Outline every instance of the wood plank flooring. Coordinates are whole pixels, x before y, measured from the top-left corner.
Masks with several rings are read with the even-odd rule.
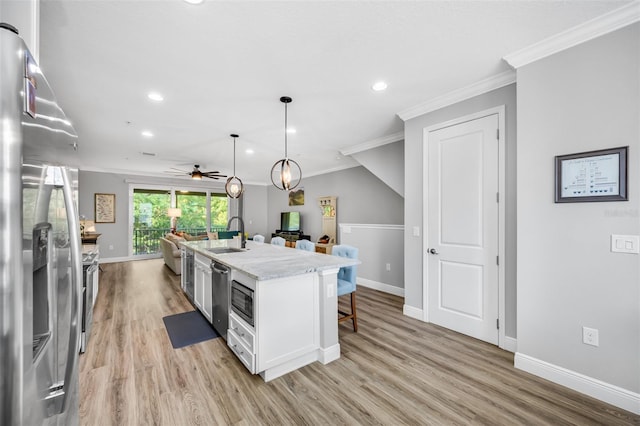
[[[159,259],[102,265],[99,296],[95,308],[93,329],[86,353],[80,356],[80,415],[82,425],[322,425],[337,424],[408,425],[477,424],[500,425],[640,425],[640,417],[515,369],[512,354],[493,346],[436,326],[402,316],[402,298],[360,287],[358,291],[358,333],[353,333],[350,321],[339,326],[342,357],[327,365],[315,363],[267,383],[258,376],[252,376],[219,338],[176,350],[172,348],[161,317],[194,309],[181,292],[179,279]],[[346,309],[349,298],[340,301]]]

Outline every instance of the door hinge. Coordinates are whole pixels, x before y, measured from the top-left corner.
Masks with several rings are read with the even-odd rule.
[[[496,202],[499,203],[499,192],[497,192],[496,195]]]
[[[496,139],[499,140],[499,129],[500,128],[496,129]]]
[[[496,265],[499,265],[499,256],[496,256]]]
[[[499,331],[499,319],[496,319],[496,327]]]

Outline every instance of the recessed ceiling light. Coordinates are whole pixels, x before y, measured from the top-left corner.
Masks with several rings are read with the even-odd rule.
[[[375,91],[382,91],[386,89],[387,88],[387,84],[383,81],[380,81],[373,84],[372,89]]]
[[[183,0],[186,2],[190,4],[199,4],[203,3],[204,0]]]
[[[287,133],[292,134],[296,133],[296,129],[294,128],[288,128],[286,131]]]
[[[141,132],[142,136],[146,137],[148,138],[153,137],[153,133],[149,131],[146,130]]]
[[[151,92],[147,95],[149,99],[154,101],[159,102],[163,101],[164,98],[163,97],[160,93],[155,92]]]
[[[245,152],[247,154],[253,154],[254,152],[254,150],[252,149],[246,149]]]

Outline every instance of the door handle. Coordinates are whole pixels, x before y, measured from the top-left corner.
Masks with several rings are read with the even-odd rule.
[[[429,250],[429,253],[435,255],[436,255],[440,254],[436,251],[437,250],[433,248]]]

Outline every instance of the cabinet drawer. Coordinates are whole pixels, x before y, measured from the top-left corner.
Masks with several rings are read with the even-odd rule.
[[[240,339],[250,352],[255,353],[255,336],[253,330],[250,328],[231,311],[229,319],[229,331],[233,331],[238,339]]]
[[[255,367],[255,357],[254,353],[247,348],[242,341],[234,331],[230,329],[227,336],[227,344],[235,354],[252,374],[256,374]]]

